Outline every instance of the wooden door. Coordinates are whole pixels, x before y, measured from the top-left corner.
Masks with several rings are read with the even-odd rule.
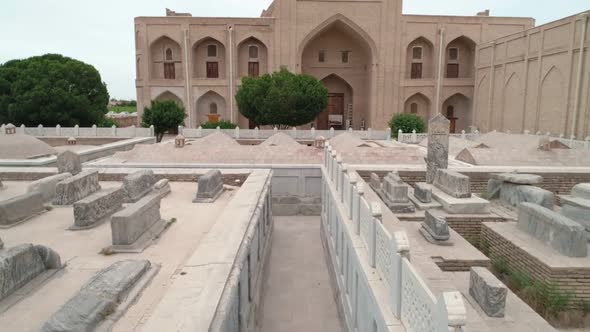
[[[448,64],[447,65],[447,78],[458,78],[459,76],[459,64],[454,63],[450,63]]]
[[[164,78],[167,79],[175,79],[175,64],[173,63],[164,63]]]
[[[411,79],[421,79],[422,77],[422,63],[412,63],[411,70]]]
[[[248,65],[248,75],[251,77],[258,77],[259,75],[259,62],[249,62]]]
[[[218,62],[207,62],[206,65],[207,74],[207,78],[218,78],[219,76],[218,66]]]
[[[328,97],[326,110],[325,110],[318,116],[317,121],[317,129],[322,130],[326,130],[330,129],[329,115],[342,115],[342,125],[338,126],[334,126],[335,130],[343,129],[345,125],[344,108],[344,94],[329,94]]]

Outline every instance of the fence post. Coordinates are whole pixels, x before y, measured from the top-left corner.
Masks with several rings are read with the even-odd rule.
[[[5,130],[6,132],[6,125],[4,124],[3,123],[0,127],[0,135],[4,135],[6,134]]]
[[[44,133],[43,126],[44,125],[40,124],[38,126],[38,136],[44,136]]]
[[[341,191],[342,187],[342,182],[341,184],[342,177],[341,177],[343,161],[341,155],[337,155],[336,160],[336,169],[335,176],[336,190],[337,192]]]
[[[254,129],[254,138],[257,139],[259,138],[259,129],[260,128],[256,127]]]
[[[446,331],[463,331],[463,328],[466,324],[466,309],[460,292],[456,291],[449,292],[445,292],[437,298],[436,306],[440,316],[448,322],[448,325]]]
[[[235,139],[239,139],[240,137],[240,128],[238,127],[237,126],[234,130],[234,137]]]
[[[273,134],[277,134],[278,132],[278,128],[275,126],[273,129]]]
[[[417,136],[416,131],[414,128],[412,131],[411,140],[412,144],[416,144],[417,142]]]
[[[330,176],[331,177],[331,181],[334,183],[336,182],[335,175],[336,174],[337,162],[336,157],[337,159],[337,152],[334,150],[332,150],[332,154],[331,163],[332,164]]]
[[[97,136],[97,127],[94,123],[94,125],[92,125],[91,135],[93,136]]]
[[[406,142],[402,142],[401,138],[403,133],[403,132],[400,128],[398,131],[398,139],[397,137],[398,142],[400,142],[404,143]]]
[[[345,175],[346,175],[348,171],[348,167],[347,164],[343,163],[342,165],[340,177],[340,200],[343,204],[344,202],[344,189]]]
[[[203,136],[202,131],[202,129],[203,131],[202,126],[199,126],[197,130],[197,137],[200,138]]]
[[[217,125],[216,130],[218,133],[222,131],[221,130],[220,126],[218,126]]]
[[[373,137],[372,138],[373,134],[372,136],[373,132],[373,130],[374,129],[370,128],[368,130],[368,139],[372,139]]]
[[[311,133],[311,139],[314,140],[315,138],[315,129],[313,126],[310,131]]]
[[[358,197],[357,198],[357,202],[356,207],[357,205],[357,210],[355,214],[353,215],[353,219],[355,234],[358,235],[360,234],[360,208],[364,194],[364,184],[360,181],[357,186]]]
[[[462,130],[461,133],[461,138],[462,140],[466,140],[466,134],[465,130]]]
[[[77,123],[74,127],[74,135],[75,137],[79,136],[79,126]]]
[[[291,131],[293,139],[297,139],[297,131],[296,127],[292,127],[292,130]]]
[[[56,136],[59,136],[57,137],[61,136],[61,127],[58,123],[55,128],[55,132]]]
[[[332,138],[334,137],[334,128],[332,127],[331,126],[330,131],[329,137]]]
[[[155,136],[155,129],[153,125],[150,125],[149,130],[150,128],[150,135],[151,137]]]
[[[570,145],[569,143],[570,148],[572,148],[573,150],[574,146],[575,137],[576,136],[572,135],[570,137]]]
[[[117,135],[117,128],[114,124],[111,128],[111,133],[113,137],[116,137]]]
[[[391,141],[392,137],[391,138],[392,131],[390,127],[389,126],[386,130],[386,135],[385,140],[387,141]]]
[[[380,203],[376,202],[371,202],[370,206],[372,218],[369,224],[370,229],[369,230],[368,248],[369,258],[369,265],[374,268],[376,267],[376,223],[381,221],[382,216],[381,207]]]
[[[350,173],[349,176],[350,190],[348,199],[349,201],[349,206],[347,206],[348,218],[352,220],[353,218],[353,207],[354,189],[356,186],[358,181],[357,177],[355,173]]]

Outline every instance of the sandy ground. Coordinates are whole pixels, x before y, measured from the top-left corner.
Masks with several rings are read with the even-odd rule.
[[[56,208],[10,229],[0,230],[0,235],[8,248],[23,243],[43,244],[50,247],[60,254],[63,262],[68,263],[66,268],[0,316],[0,331],[38,331],[44,322],[82,286],[93,274],[117,261],[127,259],[148,259],[154,264],[161,264],[161,269],[139,299],[115,325],[112,331],[133,331],[140,321],[146,319],[163,295],[184,262],[197,248],[201,239],[207,233],[235,192],[227,191],[213,204],[195,204],[191,201],[197,189],[196,183],[171,183],[172,193],[163,199],[161,209],[162,218],[169,220],[176,217],[177,221],[159,239],[141,254],[123,254],[104,256],[99,254],[101,249],[111,244],[111,230],[109,222],[91,230],[78,232],[66,230],[73,222],[73,207]],[[27,182],[5,182],[6,189],[0,191],[0,199],[26,191]],[[117,182],[100,182],[103,188],[119,186]]]
[[[339,319],[320,237],[320,217],[275,217],[272,246],[267,275],[262,285],[263,289],[262,306],[259,331],[264,332],[335,332],[343,330]]]

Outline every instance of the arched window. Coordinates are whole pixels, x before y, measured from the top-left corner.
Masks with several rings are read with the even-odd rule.
[[[417,114],[418,112],[418,104],[416,103],[412,103],[410,106],[411,113],[413,114]]]
[[[165,52],[165,60],[167,61],[171,61],[173,60],[173,56],[172,51],[170,48],[167,48]]]
[[[423,58],[423,48],[420,46],[416,46],[412,48],[412,60],[422,60]]]
[[[252,45],[250,46],[249,47],[249,58],[253,59],[257,59],[259,55],[258,56],[258,51],[259,51],[257,46],[253,45]]]
[[[214,102],[210,104],[210,109],[209,114],[217,114],[218,110],[217,109],[217,104]]]
[[[217,57],[217,45],[213,44],[207,46],[207,56],[210,57]]]

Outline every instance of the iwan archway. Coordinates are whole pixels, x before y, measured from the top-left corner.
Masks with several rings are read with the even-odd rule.
[[[374,53],[374,43],[366,33],[355,24],[343,16],[339,15],[328,20],[319,26],[304,39],[301,45],[301,72],[313,76],[322,81],[327,86],[330,97],[328,101],[328,108],[316,120],[317,129],[328,129],[332,127],[336,129],[347,129],[351,127],[355,129],[368,128],[370,124],[372,68]]]

